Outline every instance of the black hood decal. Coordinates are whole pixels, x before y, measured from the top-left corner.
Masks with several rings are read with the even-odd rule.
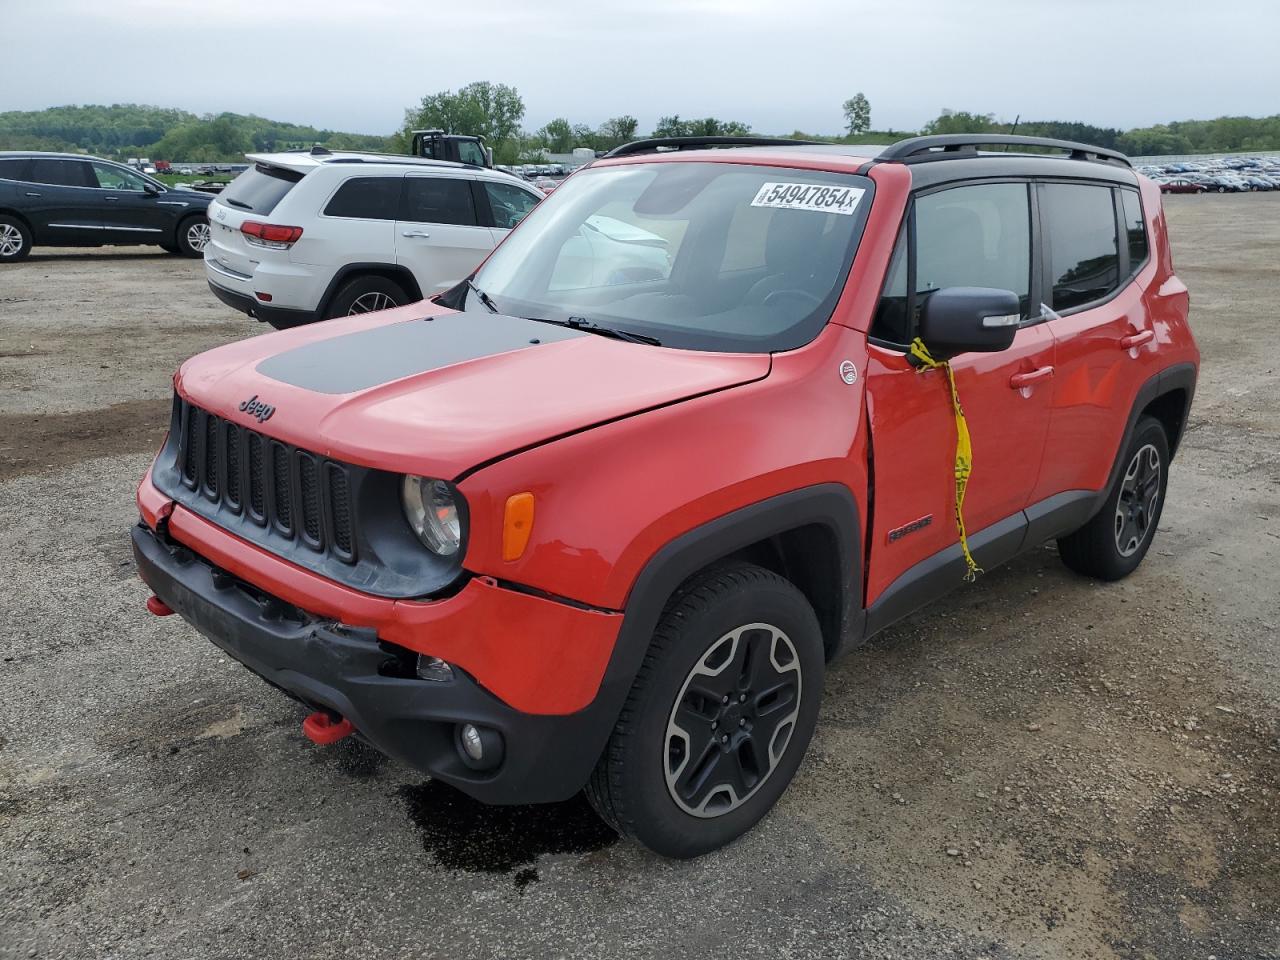
[[[587,335],[568,328],[497,314],[459,313],[386,325],[301,346],[261,361],[255,370],[263,376],[314,392],[329,394],[352,393],[470,360]]]

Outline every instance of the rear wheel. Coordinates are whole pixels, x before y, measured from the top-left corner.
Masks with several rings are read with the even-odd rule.
[[[334,298],[325,314],[325,319],[360,314],[397,307],[409,302],[409,298],[403,289],[395,282],[379,276],[366,276],[356,278],[345,285]]]
[[[203,215],[188,218],[180,223],[176,235],[176,251],[179,255],[190,258],[201,258],[210,238],[210,227],[207,219]]]
[[[23,259],[29,255],[32,245],[31,233],[22,221],[6,215],[0,215],[0,262],[15,262]]]
[[[770,810],[794,777],[816,725],[824,670],[822,637],[814,612],[798,588],[780,576],[748,563],[708,571],[691,581],[668,604],[609,741],[587,787],[588,800],[611,826],[660,854],[680,858],[696,857],[729,843],[747,831]]]
[[[1169,453],[1168,442],[1163,426],[1153,418],[1144,416],[1139,421],[1123,460],[1123,469],[1100,512],[1082,528],[1058,541],[1060,556],[1068,567],[1079,573],[1105,580],[1117,580],[1127,576],[1141,563],[1154,537],[1162,511],[1168,476]]]

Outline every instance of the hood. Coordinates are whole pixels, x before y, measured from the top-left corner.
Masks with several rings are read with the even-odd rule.
[[[335,459],[381,469],[451,479],[484,462],[591,426],[766,377],[772,364],[769,355],[695,352],[630,343],[516,317],[451,311],[420,302],[403,308],[256,337],[202,354],[185,362],[174,381],[179,392],[195,405],[263,433]]]

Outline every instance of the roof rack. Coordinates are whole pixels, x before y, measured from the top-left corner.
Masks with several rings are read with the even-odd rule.
[[[997,145],[1050,148],[1067,152],[1070,159],[1116,163],[1132,168],[1129,158],[1121,152],[1078,142],[1049,138],[1015,135],[973,133],[924,136],[905,139],[890,146],[876,157],[876,161],[892,161],[912,163],[977,156],[977,147]]]
[[[687,137],[675,137],[653,138],[635,141],[617,147],[605,154],[605,158],[611,158],[663,151],[677,151],[710,148],[777,146],[793,146],[816,145],[817,141],[795,139],[745,136],[689,136]]]

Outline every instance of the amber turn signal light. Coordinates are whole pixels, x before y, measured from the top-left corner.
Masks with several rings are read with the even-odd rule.
[[[527,546],[531,535],[534,518],[534,498],[532,493],[524,492],[510,496],[506,502],[503,532],[503,560],[510,562],[520,558]]]

